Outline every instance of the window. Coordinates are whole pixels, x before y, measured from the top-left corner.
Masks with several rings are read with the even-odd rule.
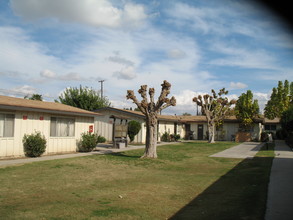
[[[55,137],[73,137],[75,132],[75,120],[73,119],[67,118],[51,117],[50,136]]]
[[[13,137],[14,135],[14,122],[15,116],[12,114],[0,114],[0,137]]]
[[[276,129],[276,125],[272,124],[269,124],[265,125],[265,130],[271,131],[275,131]]]

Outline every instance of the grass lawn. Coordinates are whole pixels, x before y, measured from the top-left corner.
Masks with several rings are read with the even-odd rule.
[[[0,213],[1,219],[169,219],[263,219],[265,210],[267,186],[273,154],[272,150],[260,151],[257,158],[245,160],[207,157],[210,155],[235,145],[235,143],[227,142],[220,142],[215,144],[197,143],[183,143],[175,145],[166,145],[158,148],[159,159],[138,159],[143,154],[143,150],[130,151],[109,155],[102,155],[32,163],[19,166],[0,168]]]

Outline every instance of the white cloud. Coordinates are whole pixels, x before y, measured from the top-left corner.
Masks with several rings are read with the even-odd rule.
[[[1,26],[0,29],[0,40],[1,44],[0,55],[0,60],[1,72],[12,72],[20,74],[28,74],[31,76],[37,76],[40,71],[46,67],[51,66],[49,67],[53,69],[58,66],[67,66],[59,60],[52,56],[46,55],[47,49],[39,44],[33,41],[29,36],[23,29],[15,27],[5,27]]]
[[[243,89],[249,87],[245,84],[240,82],[231,82],[230,84],[230,88],[228,89],[232,90],[239,89]]]
[[[18,96],[19,98],[19,96],[23,97],[27,95],[31,95],[32,94],[37,93],[38,90],[35,88],[31,86],[27,85],[22,85],[24,86],[20,86],[8,89],[0,89],[0,93],[4,94],[5,95],[9,94],[14,96]]]
[[[134,66],[134,62],[125,58],[124,58],[120,55],[119,51],[115,51],[117,52],[114,52],[114,56],[110,56],[109,55],[108,60],[112,62],[117,63],[128,66]]]
[[[50,78],[55,78],[56,76],[56,74],[55,73],[51,71],[46,69],[46,70],[41,71],[40,74],[41,77]]]
[[[226,43],[216,42],[211,45],[210,49],[215,52],[224,54],[226,56],[220,56],[223,58],[214,59],[209,62],[210,64],[222,66],[234,66],[244,68],[269,69],[273,69],[275,70],[279,69],[277,64],[276,59],[271,53],[263,49],[248,48],[250,47],[245,48],[239,45],[227,45]]]
[[[45,0],[40,1],[38,0],[11,0],[11,6],[15,14],[29,20],[36,20],[46,18],[55,18],[62,22],[75,22],[90,25],[97,27],[101,27],[101,26],[114,28],[122,26],[139,26],[147,17],[143,6],[138,4],[130,3],[126,3],[123,8],[115,7],[110,1],[106,0],[92,1],[94,0],[57,0],[59,1]]]
[[[167,55],[169,58],[176,59],[180,59],[185,57],[186,55],[187,54],[183,51],[179,49],[172,49],[168,51],[167,50]]]
[[[125,68],[124,68],[119,71],[117,71],[114,73],[113,74],[114,77],[117,77],[117,79],[131,80],[135,78],[136,78],[137,75],[136,75],[134,67],[130,66],[129,66]]]

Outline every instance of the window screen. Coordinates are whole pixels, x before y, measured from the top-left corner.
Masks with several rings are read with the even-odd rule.
[[[73,119],[67,118],[51,117],[50,136],[55,137],[73,137],[75,132],[75,120]]]
[[[14,135],[14,122],[15,116],[12,114],[0,114],[0,137],[13,137]]]

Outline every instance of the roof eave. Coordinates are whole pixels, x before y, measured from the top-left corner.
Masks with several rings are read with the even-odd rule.
[[[55,110],[46,109],[38,108],[22,107],[16,106],[4,105],[0,105],[0,109],[6,110],[23,111],[36,112],[40,112],[54,114],[65,115],[76,116],[91,117],[102,116],[101,114],[97,113],[86,113],[76,112],[60,110],[61,111]]]

